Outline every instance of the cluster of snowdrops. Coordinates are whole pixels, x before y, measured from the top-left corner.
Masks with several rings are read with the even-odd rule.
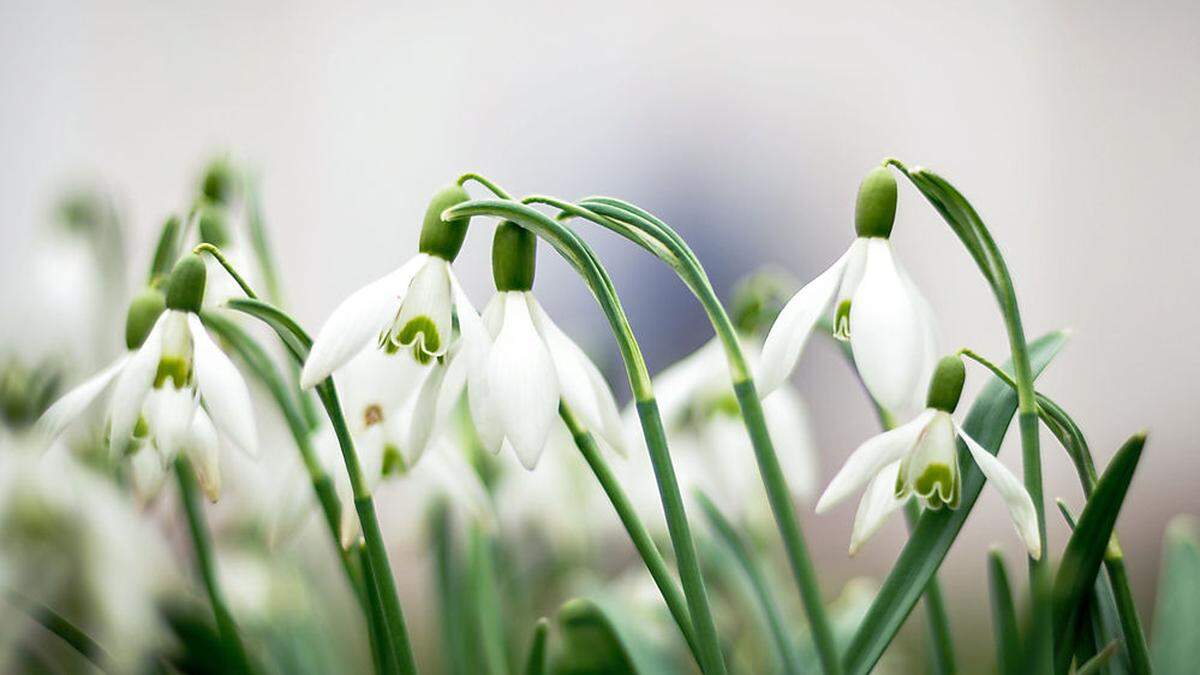
[[[163,226],[144,287],[127,302],[123,353],[98,373],[36,409],[37,468],[5,470],[9,500],[53,482],[58,507],[72,506],[108,523],[88,536],[119,550],[141,537],[80,497],[85,492],[112,493],[111,510],[131,495],[148,510],[172,482],[205,599],[171,615],[176,647],[132,648],[119,630],[92,639],[55,608],[18,592],[11,599],[101,668],[123,673],[169,667],[179,671],[295,672],[276,652],[301,649],[302,640],[273,645],[258,626],[247,628],[231,563],[218,561],[202,496],[218,503],[224,477],[259,454],[259,399],[268,399],[284,419],[292,463],[275,467],[264,540],[284,547],[314,511],[361,625],[368,656],[357,662],[342,654],[304,660],[307,673],[371,668],[380,673],[449,672],[793,672],[860,673],[889,667],[883,653],[922,596],[928,616],[931,665],[939,672],[955,671],[955,648],[935,572],[985,485],[1001,496],[1029,562],[1028,603],[1014,602],[1002,558],[990,558],[999,666],[1005,672],[1054,672],[1115,667],[1148,673],[1150,656],[1113,528],[1145,439],[1134,436],[1098,475],[1082,432],[1062,407],[1034,389],[1034,379],[1066,341],[1061,331],[1027,342],[1006,265],[984,222],[956,189],[938,175],[892,160],[870,171],[859,188],[849,249],[827,269],[788,297],[773,277],[757,276],[743,286],[728,312],[681,234],[650,212],[616,198],[515,197],[479,174],[466,174],[431,198],[413,257],[343,299],[313,337],[284,309],[281,284],[250,183],[225,160],[206,169],[192,208]],[[906,177],[944,218],[995,293],[1012,347],[1005,364],[940,344],[933,310],[897,259],[890,240],[898,196],[897,174]],[[611,278],[582,235],[592,226],[612,230],[675,270],[713,325],[712,341],[652,379]],[[860,444],[827,484],[818,486],[804,409],[788,379],[814,333],[840,344],[877,412],[882,432]],[[882,587],[827,603],[802,530],[812,492],[817,514],[861,494],[848,542],[851,555],[898,510],[910,520],[911,538]],[[527,510],[581,541],[603,511],[638,555],[618,579],[592,568],[592,594],[559,598],[551,566],[519,568],[513,548],[553,545],[548,539],[518,540],[497,506],[523,501]],[[400,588],[419,571],[396,565],[374,499],[385,479],[430,496],[410,520],[424,523],[441,619],[437,662],[421,664]],[[539,238],[579,273],[611,329],[634,401],[623,411],[602,371],[539,303],[534,292]],[[1048,561],[1038,430],[1048,426],[1078,468],[1086,502],[1055,571]],[[491,258],[495,292],[480,312],[456,279],[453,265],[467,236],[492,223]],[[95,573],[90,592],[107,593],[107,574],[138,574],[156,553],[148,546]],[[994,456],[1014,416],[1021,436],[1023,477],[1017,476]],[[113,599],[108,623],[148,625],[160,620],[147,609]],[[960,402],[969,366],[988,382],[967,414]],[[742,524],[756,516],[775,525],[770,540],[748,538]],[[765,547],[783,554],[791,581],[775,579]],[[37,543],[41,530],[18,522],[0,528]],[[559,607],[552,618],[516,623],[548,601]],[[81,439],[102,451],[83,464],[74,458]],[[20,582],[22,575],[0,567],[0,583]],[[587,567],[587,544],[577,547],[576,567]]]

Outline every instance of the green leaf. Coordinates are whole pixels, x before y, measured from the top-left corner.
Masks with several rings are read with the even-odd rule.
[[[1162,579],[1159,584],[1155,615],[1153,639],[1153,663],[1158,675],[1181,675],[1195,672],[1200,659],[1200,641],[1197,637],[1197,631],[1200,626],[1200,543],[1197,538],[1197,522],[1189,517],[1178,517],[1168,526],[1164,546]]]
[[[469,562],[472,597],[475,602],[472,608],[476,624],[476,631],[485,667],[482,671],[494,675],[505,675],[508,671],[502,610],[498,595],[493,547],[493,542],[480,525],[474,525],[471,529],[469,545]]]
[[[548,620],[544,617],[537,620],[526,661],[525,675],[544,675],[546,671],[546,648],[549,624]]]
[[[927,510],[922,516],[847,650],[846,671],[852,675],[868,673],[884,652],[935,574],[965,522],[983,487],[985,479],[959,440],[960,461],[962,468],[962,495],[959,509]],[[992,378],[976,399],[963,425],[964,430],[990,452],[996,453],[1017,409],[1017,394],[999,378]],[[1029,344],[1031,368],[1036,377],[1066,343],[1068,334],[1057,330]]]
[[[281,310],[265,302],[259,300],[246,298],[230,299],[226,304],[230,308],[250,315],[262,321],[271,327],[279,336],[292,355],[299,363],[303,364],[312,346],[312,340],[304,330],[289,316]]]
[[[1079,519],[1078,523],[1067,544],[1053,587],[1054,644],[1060,647],[1067,645],[1074,634],[1080,617],[1080,606],[1092,588],[1109,543],[1118,514],[1144,447],[1145,435],[1139,433],[1126,442],[1117,452],[1100,478]],[[1069,650],[1060,648],[1055,655],[1056,672],[1066,672],[1073,655]]]
[[[1122,625],[1112,585],[1105,571],[1101,569],[1097,575],[1093,590],[1087,601],[1087,609],[1084,622],[1080,627],[1080,631],[1087,630],[1092,649],[1115,642],[1122,644]],[[1126,673],[1132,670],[1127,650],[1118,649],[1114,657],[1101,664],[1102,671],[1113,675]],[[1057,499],[1056,503],[1061,514],[1072,531],[1076,528],[1076,520],[1063,500]],[[1095,657],[1089,653],[1081,660],[1081,654],[1077,649],[1075,657],[1078,664]]]
[[[988,572],[994,631],[997,645],[997,666],[1001,675],[1017,675],[1021,672],[1022,654],[1018,624],[1008,575],[1001,551],[993,548],[988,555]]]
[[[649,673],[638,669],[627,645],[621,637],[610,619],[595,602],[587,599],[579,598],[568,601],[560,608],[557,619],[562,637],[561,645],[552,658],[549,671],[553,675],[611,675]]]
[[[1080,666],[1075,675],[1090,675],[1100,672],[1103,667],[1111,660],[1117,651],[1119,642],[1113,641],[1093,657]]]

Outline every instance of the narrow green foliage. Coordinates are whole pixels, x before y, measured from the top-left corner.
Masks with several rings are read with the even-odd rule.
[[[1067,672],[1072,654],[1062,647],[1068,644],[1079,620],[1079,607],[1086,594],[1092,587],[1108,546],[1114,525],[1144,447],[1145,434],[1136,434],[1119,449],[1098,482],[1081,515],[1077,526],[1067,544],[1053,587],[1054,644],[1060,648],[1055,655],[1056,672]]]
[[[10,605],[20,610],[48,631],[58,637],[103,673],[113,673],[110,655],[91,636],[54,610],[13,590],[7,590],[4,595],[4,600]]]
[[[544,616],[536,622],[526,660],[524,675],[544,675],[547,671],[547,645],[549,626],[549,621]]]
[[[639,672],[626,644],[622,640],[611,621],[598,605],[587,599],[578,598],[569,601],[560,608],[557,618],[560,633],[562,638],[550,661],[549,671],[550,675],[633,675]]]
[[[484,664],[483,672],[489,675],[504,675],[509,672],[505,649],[505,632],[497,586],[492,542],[481,526],[475,525],[471,527],[469,561],[472,596],[474,602],[473,613]]]
[[[1099,652],[1089,660],[1081,665],[1076,671],[1074,675],[1093,675],[1100,672],[1110,661],[1118,651],[1119,643],[1115,641],[1109,643]]]
[[[983,487],[983,475],[969,458],[960,441],[961,487],[961,505],[955,510],[925,511],[854,637],[845,657],[846,672],[864,675],[872,669],[911,611],[937,570],[965,522]],[[990,452],[996,453],[1017,408],[1016,394],[1000,379],[992,379],[976,399],[963,425],[965,431]],[[1034,374],[1039,373],[1066,343],[1066,335],[1060,331],[1046,335],[1030,344],[1030,354]]]
[[[1168,527],[1164,547],[1161,579],[1159,585],[1154,620],[1153,650],[1154,668],[1159,675],[1182,675],[1195,672],[1200,660],[1200,641],[1197,637],[1197,631],[1200,626],[1200,541],[1197,536],[1197,522],[1188,516],[1175,519]]]
[[[1020,636],[1008,573],[1000,549],[993,548],[988,555],[988,574],[993,624],[997,650],[997,669],[1001,675],[1018,675],[1022,672],[1023,654],[1020,644]]]

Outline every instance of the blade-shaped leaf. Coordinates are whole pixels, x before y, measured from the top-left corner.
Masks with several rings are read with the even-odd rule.
[[[1164,548],[1162,577],[1159,584],[1153,632],[1153,661],[1156,672],[1162,675],[1181,675],[1195,672],[1200,660],[1200,547],[1197,536],[1197,524],[1192,518],[1179,517],[1168,526]]]
[[[544,675],[546,671],[546,648],[549,624],[548,620],[544,617],[539,619],[535,626],[534,632],[526,660],[525,675]]]
[[[1121,648],[1124,644],[1119,613],[1112,585],[1105,571],[1101,569],[1097,575],[1093,591],[1088,601],[1085,623],[1081,628],[1089,631],[1091,643],[1097,647],[1117,642],[1118,648],[1112,658],[1097,666],[1103,672],[1112,675],[1120,675],[1133,671],[1127,650]],[[1077,522],[1064,501],[1060,499],[1055,501],[1061,514],[1071,530],[1075,529]],[[1076,663],[1083,663],[1094,656],[1090,655],[1081,660],[1077,650]]]
[[[239,298],[229,300],[226,304],[230,308],[250,315],[262,321],[271,327],[278,335],[295,359],[302,364],[306,359],[312,345],[312,340],[304,330],[287,314],[270,304],[256,299]]]
[[[638,669],[628,647],[621,637],[610,619],[597,604],[588,599],[578,598],[569,601],[560,608],[557,618],[562,638],[561,642],[552,659],[549,671],[552,675],[582,675],[594,673],[650,673]]]
[[[984,477],[959,441],[960,464],[963,468],[961,502],[958,509],[929,510],[923,514],[849,647],[846,657],[846,672],[853,674],[865,674],[872,669],[913,608],[939,567],[966,520],[983,487]],[[1017,407],[1016,393],[998,378],[992,378],[977,397],[963,425],[965,431],[991,453],[997,452]],[[1029,344],[1031,366],[1035,375],[1039,374],[1067,342],[1067,333],[1055,331]]]
[[[996,636],[997,650],[997,667],[1001,675],[1017,675],[1020,671],[1021,658],[1022,654],[1018,624],[1008,575],[1001,551],[997,549],[989,551],[988,562],[989,586],[993,619],[993,630]]]
[[[1124,444],[1113,457],[1088,501],[1068,542],[1054,582],[1053,603],[1055,646],[1067,645],[1076,628],[1080,615],[1080,604],[1093,587],[1121,507],[1144,447],[1145,434],[1137,434]],[[1073,654],[1067,649],[1059,649],[1054,656],[1057,672],[1066,672]]]

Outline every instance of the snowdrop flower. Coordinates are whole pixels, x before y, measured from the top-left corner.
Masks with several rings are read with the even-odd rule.
[[[615,451],[624,455],[621,421],[613,394],[600,372],[583,351],[553,323],[531,292],[535,271],[536,235],[513,222],[502,222],[496,229],[493,244],[493,273],[497,291],[483,313],[483,322],[491,347],[474,352],[468,378],[468,394],[471,412],[482,443],[494,453],[507,446],[528,470],[536,465],[554,429],[566,427],[557,414],[560,399],[570,406],[597,437]]]
[[[462,187],[454,186],[436,193],[427,210],[416,256],[396,270],[356,291],[337,307],[321,329],[301,373],[301,386],[311,389],[365,350],[374,350],[393,358],[406,358],[431,369],[421,382],[404,380],[394,384],[403,392],[414,386],[422,389],[424,409],[413,437],[428,442],[445,421],[466,380],[465,360],[455,358],[460,351],[481,348],[474,343],[486,339],[478,316],[450,267],[460,250],[470,218],[441,221],[442,211],[470,198]],[[415,463],[423,450],[424,443],[412,444],[410,461]]]
[[[897,196],[896,182],[884,166],[871,170],[859,188],[855,218],[857,237],[847,252],[822,274],[802,288],[781,311],[765,342],[756,380],[764,396],[780,385],[794,368],[817,321],[831,311],[836,336],[851,342],[855,363],[869,392],[882,407],[895,414],[906,415],[919,410],[920,396],[937,360],[936,328],[931,308],[895,258],[889,236],[893,226]]]
[[[256,431],[249,391],[236,368],[208,334],[197,313],[202,305],[206,274],[204,262],[194,254],[181,259],[169,278],[166,297],[153,290],[146,291],[133,301],[127,316],[126,342],[128,351],[102,372],[88,379],[49,408],[40,422],[48,437],[55,438],[112,384],[109,424],[109,446],[115,455],[131,454],[134,483],[144,497],[152,495],[166,466],[182,451],[194,464],[198,480],[209,499],[215,501],[220,493],[218,451],[222,435],[252,457],[256,452]]]
[[[748,513],[770,516],[754,457],[753,446],[744,425],[732,387],[723,345],[715,337],[699,349],[656,375],[653,382],[679,479],[685,490],[699,489],[709,496],[725,514],[739,518]],[[794,499],[811,499],[816,481],[816,452],[805,404],[797,390],[785,382],[763,400],[764,416]],[[629,470],[629,480],[639,498],[650,509],[660,503],[647,453],[634,453],[638,460]],[[635,410],[630,406],[625,415],[629,438],[641,439]],[[753,344],[743,340],[744,353],[751,363],[757,362],[759,356]]]
[[[860,446],[830,483],[815,509],[822,513],[868,483],[856,516],[850,546],[851,555],[881,526],[884,519],[914,494],[928,509],[957,508],[961,498],[961,481],[956,437],[962,439],[975,463],[1005,501],[1016,529],[1034,560],[1041,557],[1041,548],[1034,504],[1023,484],[995,457],[968,435],[951,418],[960,398],[966,370],[958,356],[948,356],[939,361],[928,391],[927,408],[908,423],[874,437]]]

